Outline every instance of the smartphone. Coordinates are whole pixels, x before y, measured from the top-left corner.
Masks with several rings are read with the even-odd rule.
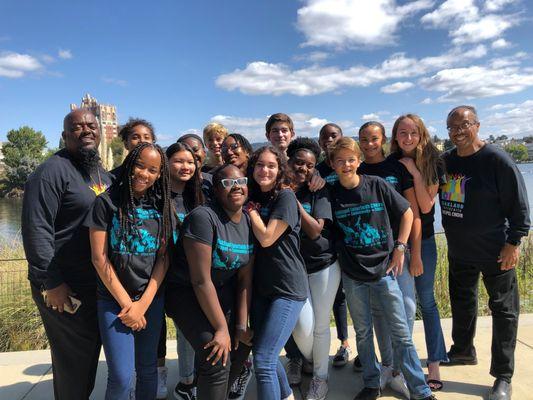
[[[69,298],[72,304],[72,307],[66,303],[64,305],[64,311],[68,312],[68,313],[72,314],[76,313],[79,308],[82,304],[80,300],[70,295],[69,294]],[[42,290],[42,295],[45,302],[46,304],[47,296],[47,292],[45,289],[43,292]]]

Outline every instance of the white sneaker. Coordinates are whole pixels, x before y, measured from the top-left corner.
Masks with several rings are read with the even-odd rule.
[[[410,400],[410,394],[406,384],[406,382],[402,373],[400,373],[397,375],[392,377],[392,378],[389,383],[390,388],[399,393],[403,395],[406,399]]]
[[[157,370],[158,379],[156,400],[157,399],[166,399],[168,395],[167,382],[167,374],[168,370],[167,367],[163,366],[164,367],[158,367]]]
[[[286,368],[287,378],[290,386],[296,386],[300,385],[302,379],[301,375],[302,371],[302,358],[295,358],[293,359],[289,359],[288,364],[287,362]]]
[[[327,380],[322,379],[317,377],[313,377],[310,383],[309,390],[306,397],[306,400],[324,400],[328,392],[328,385]]]
[[[391,381],[393,377],[392,374],[393,370],[391,366],[385,366],[381,365],[380,370],[380,387],[382,391],[386,388],[386,387]]]

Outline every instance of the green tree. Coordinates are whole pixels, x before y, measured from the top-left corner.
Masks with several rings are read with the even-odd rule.
[[[122,164],[122,163],[124,159],[125,151],[124,144],[120,137],[116,136],[109,144],[109,149],[110,147],[113,155],[113,168],[115,168]]]
[[[444,150],[449,150],[453,148],[454,146],[451,140],[449,139],[445,139],[444,142]]]
[[[527,136],[523,138],[524,142],[527,143],[533,143],[533,135],[529,135],[531,136]]]
[[[511,143],[504,147],[504,148],[511,156],[515,161],[519,162],[523,162],[528,161],[528,151],[526,146],[522,144]]]
[[[15,130],[10,130],[7,134],[7,142],[4,143],[2,151],[4,157],[3,161],[6,166],[6,184],[5,186],[7,190],[18,189],[22,190],[26,179],[45,158],[44,150],[45,150],[47,143],[46,139],[42,132],[36,131],[32,128],[27,126],[23,126]]]
[[[498,136],[496,139],[496,140],[500,140],[505,141],[503,140],[508,140],[508,137],[505,135],[500,135],[502,136]]]

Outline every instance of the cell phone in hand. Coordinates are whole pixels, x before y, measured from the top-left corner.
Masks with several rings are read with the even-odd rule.
[[[79,308],[82,304],[80,300],[76,298],[71,295],[68,296],[71,302],[72,306],[72,307],[67,303],[64,304],[64,311],[68,312],[68,313],[72,314],[76,313]],[[43,299],[46,304],[47,296],[47,291],[43,289],[42,293]]]

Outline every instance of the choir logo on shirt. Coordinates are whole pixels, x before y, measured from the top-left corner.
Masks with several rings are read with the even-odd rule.
[[[94,182],[93,184],[88,187],[94,192],[96,196],[98,196],[106,191],[108,187],[109,186],[103,183],[98,183]]]
[[[388,232],[384,229],[379,230],[367,222],[372,212],[384,212],[384,203],[369,203],[336,211],[335,215],[338,224],[344,234],[344,243],[348,246],[359,249],[369,247],[379,247],[388,243]]]
[[[173,233],[173,239],[174,243],[177,243],[179,238],[179,230],[176,228]],[[186,215],[183,213],[176,212],[176,215],[178,219],[182,224]]]
[[[238,244],[226,241],[219,238],[218,237],[213,253],[212,267],[216,269],[229,270],[234,270],[241,267],[248,262],[250,256],[254,250],[253,244]]]
[[[324,178],[326,182],[327,183],[331,185],[332,185],[339,180],[338,176],[336,172],[331,172],[329,175]]]
[[[137,222],[136,230],[133,234],[129,234],[122,238],[122,228],[115,212],[112,221],[112,228],[110,234],[110,244],[114,251],[121,254],[144,255],[151,255],[157,252],[159,245],[159,239],[148,231],[146,228],[148,224],[158,224],[161,217],[159,213],[155,210],[147,210],[140,208],[135,209]]]
[[[306,202],[301,204],[304,210],[309,214],[311,214],[311,204]]]
[[[389,183],[394,186],[399,182],[397,178],[394,176],[388,176],[384,179]]]
[[[449,174],[447,177],[447,181],[440,189],[440,201],[442,213],[443,215],[452,217],[463,218],[463,211],[466,194],[466,182],[471,179],[462,174]]]

